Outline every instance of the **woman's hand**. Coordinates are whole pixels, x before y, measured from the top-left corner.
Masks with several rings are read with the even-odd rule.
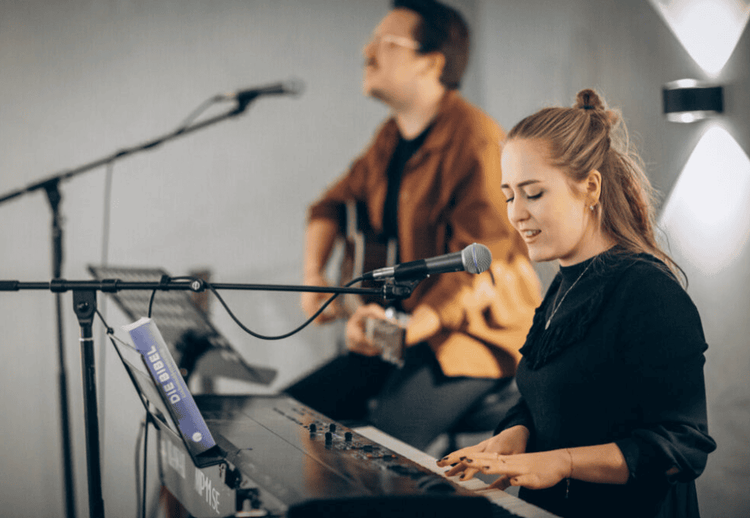
[[[482,471],[481,466],[489,463],[475,463],[474,458],[481,458],[477,456],[488,456],[495,459],[499,455],[514,455],[523,454],[526,450],[529,434],[529,430],[524,426],[518,425],[505,430],[494,436],[474,446],[458,450],[439,460],[437,464],[441,467],[452,466],[445,474],[451,476],[461,473],[460,480],[470,480],[477,472]],[[505,489],[511,485],[509,477],[504,474],[488,486],[494,488]]]
[[[352,315],[347,322],[345,332],[346,345],[349,350],[367,356],[376,356],[382,353],[382,350],[366,337],[365,330],[365,323],[368,318],[377,318],[387,320],[386,314],[384,308],[376,304],[368,304],[358,308]]]
[[[478,452],[466,456],[462,463],[486,474],[501,474],[500,480],[507,480],[510,485],[526,487],[532,489],[542,489],[551,487],[570,475],[572,466],[572,459],[566,449],[542,452],[504,455],[498,453]],[[497,487],[495,482],[492,487]]]

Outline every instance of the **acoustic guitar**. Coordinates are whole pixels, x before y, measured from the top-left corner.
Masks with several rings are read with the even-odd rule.
[[[346,205],[346,225],[344,249],[340,266],[340,284],[343,285],[369,271],[395,265],[398,257],[398,244],[396,238],[386,238],[375,233],[370,224],[366,206],[363,202],[350,201]],[[402,367],[405,329],[409,316],[390,307],[386,307],[386,314],[390,320],[368,318],[365,323],[365,332],[367,337],[381,348],[381,359]],[[352,294],[344,294],[341,305],[344,318],[349,318],[360,306],[370,303],[383,304],[382,297],[376,295],[368,296]],[[361,287],[379,287],[380,283],[372,281],[363,281]]]

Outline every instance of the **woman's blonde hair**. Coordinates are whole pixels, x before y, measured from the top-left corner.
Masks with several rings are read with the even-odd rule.
[[[601,174],[601,195],[595,210],[600,219],[602,230],[622,248],[633,253],[648,253],[662,260],[672,272],[686,280],[684,272],[657,243],[655,236],[654,198],[656,194],[644,171],[641,160],[630,144],[627,131],[619,111],[607,108],[602,98],[593,89],[583,89],[577,95],[573,108],[555,107],[545,108],[519,122],[508,134],[507,140],[525,139],[538,141],[545,147],[550,163],[559,168],[574,182],[579,183],[586,179],[591,171],[596,170]]]

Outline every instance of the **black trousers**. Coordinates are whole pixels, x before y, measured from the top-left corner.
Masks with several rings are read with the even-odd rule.
[[[444,375],[432,351],[427,344],[418,344],[406,350],[404,366],[399,368],[378,358],[349,353],[336,358],[284,390],[289,395],[327,416],[348,425],[369,424],[423,451],[439,435],[454,426],[469,409],[496,386],[498,380],[493,379],[462,377],[448,377]]]

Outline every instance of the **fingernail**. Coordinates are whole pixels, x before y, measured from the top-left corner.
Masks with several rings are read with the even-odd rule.
[[[459,460],[461,461],[464,461],[466,458],[464,455],[462,458],[461,456]]]
[[[454,467],[457,465],[458,465],[458,463],[454,463],[449,466]]]
[[[444,461],[448,459],[448,456],[444,456],[441,460],[442,461]]]
[[[474,460],[469,458],[465,460],[465,462],[470,463],[474,462],[472,461]]]
[[[461,474],[459,478],[460,480],[464,480],[465,476],[465,474]]]

